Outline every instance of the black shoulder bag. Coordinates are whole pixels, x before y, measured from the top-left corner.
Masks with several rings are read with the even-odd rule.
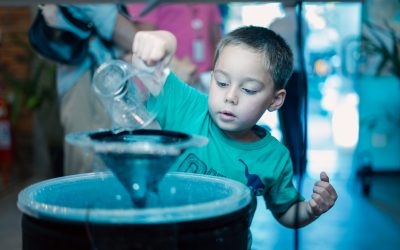
[[[48,26],[42,12],[40,7],[29,30],[28,35],[29,41],[32,47],[41,55],[46,58],[63,64],[76,65],[81,63],[89,54],[89,43],[90,35],[86,38],[82,38],[69,31]],[[81,30],[93,32],[94,30],[92,23],[87,23],[73,17],[66,7],[62,6],[58,6],[62,14],[69,22]]]

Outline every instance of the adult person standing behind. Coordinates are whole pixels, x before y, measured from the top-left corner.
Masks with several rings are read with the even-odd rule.
[[[275,20],[270,24],[269,28],[283,37],[293,51],[293,72],[287,83],[286,88],[287,93],[285,102],[278,112],[283,139],[284,144],[288,147],[291,157],[295,174],[299,174],[304,173],[306,164],[306,147],[307,145],[305,136],[306,124],[306,119],[303,114],[306,110],[307,82],[307,78],[306,74],[302,69],[302,58],[301,54],[303,52],[299,45],[298,36],[298,20],[296,10],[297,1],[285,1],[282,5],[284,16]],[[305,22],[302,22],[301,31],[302,37],[306,37],[308,33],[308,27]]]
[[[100,64],[117,57],[122,57],[130,53],[132,40],[136,31],[132,23],[117,11],[117,6],[113,4],[97,4],[83,5],[85,4],[64,5],[73,17],[85,23],[89,23],[95,30],[95,34],[80,29],[68,20],[61,12],[57,5],[47,4],[43,6],[43,14],[48,25],[54,27],[72,32],[81,37],[92,36],[89,42],[89,54],[79,65],[57,64],[57,90],[59,99],[61,122],[65,134],[73,132],[91,130],[110,127],[111,123],[100,102],[95,95],[91,86],[91,82],[94,71]],[[64,155],[63,174],[68,175],[93,171],[92,155],[83,154],[81,148],[64,143]]]
[[[144,4],[128,4],[127,9],[136,27],[140,30],[165,30],[169,31],[175,35],[178,43],[176,54],[170,66],[172,70],[186,82],[192,85],[202,91],[207,92],[208,85],[208,80],[202,81],[202,76],[207,78],[212,67],[212,58],[217,45],[221,37],[221,26],[222,20],[218,5],[214,4],[198,3],[185,3],[173,4],[170,3],[166,4],[162,4],[158,6],[146,15],[142,17],[137,17],[145,6]]]

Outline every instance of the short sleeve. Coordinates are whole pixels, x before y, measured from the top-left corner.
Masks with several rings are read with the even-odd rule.
[[[187,84],[183,82],[171,71],[171,72],[167,78],[163,89],[163,93],[156,97],[157,98],[151,97],[146,105],[149,112],[157,114],[157,120],[163,129],[176,129],[182,126],[182,124],[189,124],[193,119],[193,117],[199,117],[204,111],[207,104],[207,97],[194,89]]]
[[[271,210],[274,213],[283,213],[287,211],[290,207],[290,206],[299,201],[305,200],[300,194],[299,194],[294,186],[292,179],[293,175],[292,165],[289,156],[288,157],[276,181],[272,186],[270,190],[269,190],[264,194],[264,198],[267,204],[267,208]]]

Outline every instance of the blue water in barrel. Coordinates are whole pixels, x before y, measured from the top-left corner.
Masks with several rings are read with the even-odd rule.
[[[23,212],[22,229],[23,249],[62,249],[209,249],[247,249],[251,215],[254,210],[250,191],[245,185],[228,179],[201,175],[182,173],[168,173],[159,184],[158,195],[149,197],[149,202],[147,208],[132,208],[130,197],[127,191],[111,172],[104,172],[69,176],[46,180],[28,187],[21,191],[18,198],[18,207]]]

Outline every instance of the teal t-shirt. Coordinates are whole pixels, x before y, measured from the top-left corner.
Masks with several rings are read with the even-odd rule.
[[[236,180],[246,185],[257,195],[263,195],[268,209],[275,213],[283,213],[295,202],[303,199],[298,193],[292,182],[292,165],[288,150],[266,130],[258,126],[254,127],[258,132],[265,135],[258,141],[249,143],[240,142],[227,137],[215,124],[208,112],[208,97],[182,82],[171,72],[167,79],[163,90],[163,94],[149,103],[149,109],[158,113],[157,120],[163,129],[204,136],[209,139],[209,143],[203,147],[186,149],[170,170],[175,171],[197,173],[225,177]]]

